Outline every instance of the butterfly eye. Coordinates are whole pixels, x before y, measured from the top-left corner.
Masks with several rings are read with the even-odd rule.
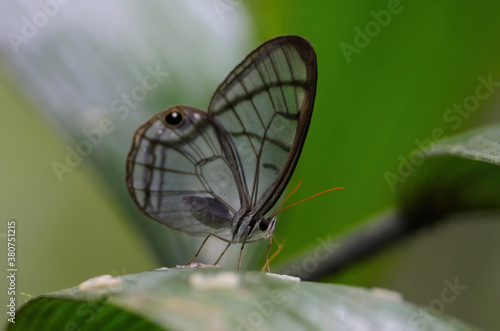
[[[170,128],[174,129],[180,127],[183,123],[185,119],[185,116],[183,112],[176,108],[174,108],[166,113],[166,114],[163,118],[163,123]]]
[[[259,229],[262,231],[266,231],[268,229],[269,225],[269,220],[265,219],[262,219],[259,223]]]

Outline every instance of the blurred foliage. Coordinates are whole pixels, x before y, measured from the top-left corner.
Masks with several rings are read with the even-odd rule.
[[[386,176],[392,184],[403,182],[398,192],[398,206],[389,212],[385,212],[366,222],[366,227],[343,238],[336,238],[341,244],[329,239],[326,248],[323,241],[319,242],[320,247],[331,250],[323,257],[316,248],[302,253],[300,258],[295,258],[279,267],[279,271],[308,280],[317,280],[326,276],[333,277],[336,273],[357,262],[379,252],[382,248],[399,243],[405,237],[414,235],[424,228],[435,226],[459,215],[471,222],[477,220],[478,215],[487,216],[493,219],[500,219],[500,197],[497,193],[500,185],[500,125],[496,124],[475,129],[441,140],[427,148],[413,151],[408,160],[403,163],[398,173]],[[311,256],[322,262],[309,270],[304,270]],[[302,269],[296,268],[301,265]]]
[[[454,112],[454,105],[463,105],[485,78],[500,81],[498,4],[483,0],[472,3],[450,1],[401,1],[396,8],[391,7],[394,1],[374,1],[362,3],[338,1],[315,3],[280,1],[232,2],[222,17],[210,1],[199,7],[173,4],[166,8],[156,3],[139,7],[129,2],[122,6],[100,5],[99,9],[74,1],[64,7],[19,54],[13,54],[7,38],[1,40],[2,68],[30,98],[31,105],[3,77],[0,91],[3,100],[2,147],[8,156],[2,164],[2,200],[8,208],[2,211],[2,219],[17,218],[19,223],[20,252],[25,270],[20,276],[27,291],[43,292],[67,286],[98,273],[109,273],[126,267],[128,273],[157,265],[144,252],[144,243],[168,266],[181,263],[195,251],[197,243],[181,234],[167,230],[139,215],[126,193],[123,181],[124,160],[134,129],[150,115],[172,104],[181,103],[204,108],[216,86],[243,56],[263,41],[280,34],[298,34],[310,40],[318,53],[319,73],[318,88],[314,113],[305,147],[290,186],[304,178],[304,183],[293,198],[297,200],[331,187],[343,186],[344,190],[321,196],[281,214],[275,231],[278,241],[287,241],[276,262],[284,261],[316,246],[319,239],[345,234],[361,226],[373,215],[396,204],[395,192],[404,182],[388,183],[386,173],[396,174],[413,151],[436,140],[435,129],[448,136],[499,118],[496,87],[470,111]],[[468,273],[486,274],[482,271],[498,265],[480,247],[491,244],[484,234],[467,228],[473,249],[455,261],[437,261],[432,268],[412,261],[455,255],[439,245],[413,254],[410,242],[336,276],[332,281],[367,286],[382,285],[410,293],[410,299],[426,304],[440,293],[442,279]],[[67,144],[73,146],[83,138],[81,130],[94,128],[97,121],[107,114],[113,101],[131,90],[142,78],[145,68],[160,63],[171,73],[164,85],[155,91],[124,121],[118,121],[117,129],[94,154],[60,184],[49,164],[65,158]],[[498,285],[487,283],[486,289],[479,289],[480,278],[468,277],[469,290],[458,302],[464,302],[470,293],[485,293],[467,305],[448,305],[455,315],[485,328],[495,328],[495,317],[476,303],[478,299],[489,308],[499,291]],[[358,34],[390,8],[393,12],[383,25],[347,58],[340,47],[363,41]],[[0,11],[2,35],[20,26],[22,16],[37,9],[26,4],[21,9]],[[250,267],[264,259],[257,253],[265,244],[245,254]],[[38,123],[43,122],[33,110],[42,110],[57,134]],[[208,262],[219,253],[217,246],[207,252]],[[398,268],[405,269],[406,286],[397,275]],[[133,225],[132,231],[118,227],[119,220]],[[473,269],[464,260],[467,255],[477,263]],[[144,233],[142,244],[131,234]],[[429,276],[438,280],[414,283]],[[494,238],[499,228],[487,229]],[[228,268],[236,263],[228,256]],[[66,141],[55,140],[62,133]]]
[[[429,1],[401,1],[402,12],[391,16],[391,22],[376,35],[348,63],[340,47],[341,42],[355,45],[356,27],[364,31],[367,23],[374,21],[372,11],[387,10],[391,1],[307,3],[298,1],[277,1],[270,6],[266,1],[251,2],[251,8],[258,31],[263,39],[282,33],[296,33],[309,38],[318,53],[319,77],[315,111],[302,157],[291,184],[304,177],[304,183],[297,195],[308,196],[327,187],[343,186],[345,190],[320,197],[294,209],[290,214],[283,213],[277,227],[277,236],[287,240],[287,245],[277,260],[286,260],[288,256],[315,247],[318,237],[327,238],[325,234],[346,235],[350,230],[362,228],[365,220],[397,203],[398,199],[385,178],[386,171],[398,174],[398,169],[414,150],[435,141],[433,135],[436,128],[449,136],[484,123],[500,120],[497,88],[473,110],[453,121],[444,115],[456,105],[462,105],[468,96],[474,96],[481,77],[500,82],[500,62],[497,55],[500,44],[499,22],[496,17],[499,5],[488,1],[458,2],[448,0],[437,3]],[[441,226],[434,231],[425,231],[416,239],[409,238],[397,246],[385,249],[382,254],[327,280],[341,283],[383,286],[396,289],[412,300],[427,305],[440,296],[443,279],[457,276],[469,285],[468,291],[452,304],[446,306],[445,310],[485,328],[498,329],[499,322],[490,309],[480,308],[494,306],[500,299],[500,290],[494,279],[500,272],[495,254],[500,248],[496,241],[500,228],[485,217],[478,217],[469,227],[461,222]],[[401,188],[402,183],[396,183],[394,190]]]
[[[440,129],[448,136],[487,120],[479,115],[492,107],[496,94],[479,103],[478,109],[468,113],[458,128],[443,116],[455,103],[461,104],[467,96],[474,95],[479,76],[492,76],[494,81],[500,81],[500,62],[496,54],[500,45],[499,23],[490,2],[482,1],[467,5],[449,1],[439,3],[400,1],[401,13],[391,16],[391,21],[357,54],[353,54],[349,64],[339,45],[344,42],[355,46],[356,27],[364,30],[367,23],[375,20],[370,11],[387,10],[389,1],[375,1],[363,3],[348,3],[340,1],[312,5],[298,1],[282,2],[275,8],[280,8],[279,27],[268,28],[276,13],[268,8],[266,2],[257,2],[260,6],[252,5],[256,24],[264,40],[276,34],[293,33],[302,35],[309,39],[318,53],[319,78],[315,109],[308,137],[298,169],[295,173],[295,181],[303,177],[305,181],[297,195],[307,196],[322,189],[339,185],[344,187],[343,191],[320,197],[302,207],[294,208],[293,215],[283,215],[284,220],[278,224],[276,232],[290,244],[280,258],[314,241],[319,234],[343,232],[358,225],[369,215],[389,206],[395,202],[394,193],[383,175],[388,171],[396,173],[401,162],[398,156],[407,159],[412,150],[421,148],[417,141],[428,145],[434,129]]]
[[[422,151],[420,164],[416,168],[403,187],[401,194],[401,207],[410,226],[418,228],[458,213],[477,212],[500,212],[500,196],[497,191],[500,186],[500,125],[496,124],[468,131],[446,139]]]

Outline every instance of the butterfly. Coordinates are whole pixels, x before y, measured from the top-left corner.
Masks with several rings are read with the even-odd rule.
[[[312,114],[316,91],[317,77],[317,58],[313,47],[305,38],[292,35],[284,35],[268,40],[251,52],[226,78],[213,94],[207,111],[184,105],[175,105],[153,116],[135,132],[126,165],[126,181],[129,193],[139,209],[149,217],[175,230],[198,236],[206,236],[200,248],[189,264],[196,258],[209,237],[214,236],[228,243],[216,264],[230,245],[234,243],[243,243],[238,264],[240,269],[242,249],[245,243],[268,238],[270,249],[272,235],[276,225],[276,213],[266,216],[281,196],[295,168],[305,141]],[[265,260],[268,266],[269,249]]]

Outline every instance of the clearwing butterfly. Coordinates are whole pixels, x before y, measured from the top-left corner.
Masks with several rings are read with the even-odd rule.
[[[207,111],[184,105],[172,106],[152,117],[136,131],[126,165],[126,181],[129,192],[138,208],[149,217],[173,229],[193,235],[206,237],[198,252],[188,264],[194,260],[209,237],[214,236],[229,243],[221,256],[232,243],[245,243],[268,238],[270,246],[277,216],[268,213],[281,196],[295,168],[305,141],[314,106],[317,78],[317,59],[312,45],[303,37],[288,35],[274,38],[262,44],[248,55],[227,77],[213,94]]]

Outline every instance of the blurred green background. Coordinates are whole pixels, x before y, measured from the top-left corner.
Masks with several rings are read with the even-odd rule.
[[[183,263],[193,255],[198,243],[191,238],[166,229],[140,216],[126,192],[123,174],[127,152],[135,129],[153,114],[176,102],[206,109],[214,89],[241,59],[262,42],[280,34],[299,34],[314,44],[318,58],[318,87],[314,114],[304,149],[290,186],[305,180],[293,199],[303,198],[332,187],[343,186],[344,190],[324,195],[281,214],[275,232],[277,239],[287,243],[276,259],[277,263],[318,245],[318,239],[342,235],[362,226],[368,218],[393,206],[398,200],[383,174],[398,172],[398,167],[421,142],[429,140],[434,129],[441,129],[449,136],[481,124],[499,120],[499,93],[495,89],[471,111],[464,113],[458,126],[446,118],[447,111],[475,93],[479,76],[500,82],[500,34],[499,5],[490,1],[444,1],[374,1],[358,3],[339,1],[312,3],[297,1],[195,1],[139,4],[128,1],[94,5],[76,0],[64,5],[54,1],[49,9],[25,2],[0,4],[1,57],[0,96],[2,101],[0,185],[1,217],[0,240],[4,254],[7,220],[17,219],[18,303],[28,300],[18,292],[34,295],[77,285],[87,278],[102,274],[120,275]],[[500,300],[499,225],[479,216],[473,223],[454,220],[401,243],[327,281],[371,287],[378,286],[400,291],[406,299],[424,307],[441,298],[445,280],[457,279],[468,288],[452,302],[444,305],[444,312],[486,329],[497,329],[500,325],[496,312]],[[83,138],[82,129],[92,130],[103,117],[111,118],[116,127],[72,173],[66,173],[59,182],[51,165],[54,161],[64,162],[68,146],[75,147]],[[113,102],[139,84],[149,69],[159,65],[169,75],[122,119],[112,109]],[[37,32],[13,48],[13,33],[24,38],[23,25],[41,11],[54,14],[38,22]],[[247,252],[247,268],[263,266],[262,242]],[[218,255],[221,244],[213,243],[205,257],[209,263]],[[234,269],[237,246],[223,264]],[[6,278],[1,276],[1,289],[7,288]],[[348,57],[342,49],[354,50]]]

